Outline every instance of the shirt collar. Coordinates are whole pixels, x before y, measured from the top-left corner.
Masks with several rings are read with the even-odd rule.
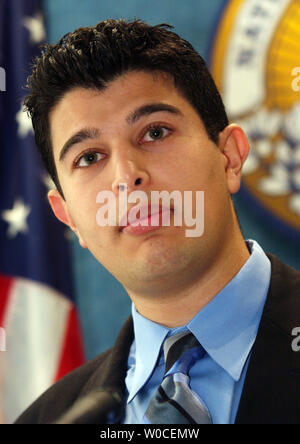
[[[255,340],[270,283],[271,265],[269,260],[257,242],[251,240],[246,242],[251,250],[251,256],[234,278],[229,282],[227,286],[216,295],[187,325],[189,329],[197,338],[208,354],[237,381],[240,377],[246,361]]]
[[[238,380],[255,339],[268,290],[270,281],[271,266],[269,260],[257,242],[250,240],[246,241],[251,251],[251,256],[234,278],[184,327],[189,329],[193,333],[212,359],[226,370],[234,380]],[[156,323],[139,314],[132,303],[132,313],[134,326],[135,340],[131,352],[134,356],[135,365],[131,369],[134,373],[129,391],[128,401],[129,403],[150,377],[154,369],[163,343],[167,335],[174,334],[184,328],[171,329]]]
[[[132,384],[129,390],[129,396],[127,402],[129,403],[150,377],[155,367],[160,351],[162,345],[170,329],[162,325],[156,323],[144,317],[138,313],[133,303],[132,306],[132,313],[134,328],[134,334],[135,340],[131,349],[129,359],[129,365],[131,359],[134,358],[134,366],[130,369],[135,372],[132,380]]]

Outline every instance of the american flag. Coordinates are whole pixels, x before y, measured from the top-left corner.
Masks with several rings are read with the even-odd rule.
[[[45,38],[45,30],[40,0],[0,0],[0,96],[0,308],[0,332],[5,332],[5,341],[2,333],[2,346],[0,354],[0,422],[11,423],[35,399],[47,388],[66,373],[83,363],[83,350],[78,320],[72,295],[71,270],[67,227],[57,221],[52,213],[46,197],[51,182],[43,166],[34,143],[32,123],[22,108],[22,101],[26,92],[25,87],[33,56],[40,54],[40,46]]]

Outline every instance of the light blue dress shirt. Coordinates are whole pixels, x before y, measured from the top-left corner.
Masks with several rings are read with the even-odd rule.
[[[234,424],[252,347],[255,340],[270,283],[271,265],[269,260],[257,242],[248,239],[247,244],[251,251],[251,255],[239,272],[186,326],[170,329],[154,322],[140,315],[132,304],[135,339],[132,344],[128,360],[128,369],[125,381],[128,395],[124,420],[123,424],[140,424],[151,399],[162,380],[164,369],[164,359],[162,349],[162,345],[166,337],[180,332],[187,329],[193,333],[206,351],[206,355],[193,366],[190,372],[191,387],[203,400],[208,408],[214,424]]]

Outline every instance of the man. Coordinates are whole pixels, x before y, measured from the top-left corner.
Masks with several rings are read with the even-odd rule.
[[[189,378],[188,389],[200,407],[190,415],[177,399],[167,402],[176,407],[177,423],[184,417],[183,422],[203,422],[197,416],[200,411],[204,413],[203,423],[298,423],[300,419],[300,354],[293,350],[291,332],[299,323],[300,301],[300,273],[284,265],[274,256],[265,254],[255,241],[244,241],[230,196],[240,188],[242,166],[247,157],[249,145],[243,130],[236,124],[229,125],[221,98],[202,59],[188,43],[162,25],[152,27],[140,21],[131,22],[108,20],[93,27],[80,29],[63,37],[57,45],[47,47],[35,64],[29,83],[30,93],[24,102],[32,118],[37,145],[56,186],[47,196],[56,216],[76,233],[82,247],[87,248],[124,286],[133,302],[132,315],[121,331],[114,347],[60,380],[23,413],[16,423],[89,422],[136,423],[163,422],[153,414],[158,392],[166,378],[169,344],[190,332],[200,351],[184,378]],[[117,212],[118,223],[100,227],[97,216],[101,201],[98,193],[109,192],[119,199],[125,188],[129,192],[141,191],[151,200],[152,191],[192,192],[191,207],[197,210],[197,192],[204,192],[204,232],[198,236],[186,236],[187,223],[175,224],[176,208],[171,205],[169,226],[162,224],[163,206],[159,206],[159,225],[139,226],[129,218],[125,224],[120,223],[134,205],[129,203],[127,212]],[[187,355],[178,355],[171,369]]]

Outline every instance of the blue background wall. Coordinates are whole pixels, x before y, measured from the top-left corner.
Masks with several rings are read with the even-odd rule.
[[[93,25],[102,20],[110,18],[140,18],[151,24],[166,22],[174,26],[174,30],[184,38],[190,41],[200,54],[207,60],[215,25],[224,5],[224,0],[185,0],[126,0],[44,0],[44,8],[46,17],[48,41],[54,43],[67,32],[72,31],[77,27]],[[112,345],[121,325],[130,313],[130,299],[123,288],[92,256],[88,251],[82,249],[75,239],[73,245],[73,263],[77,302],[80,314],[87,358],[91,358]],[[300,270],[300,264],[299,243],[286,233],[279,231],[278,227],[273,225],[272,221],[265,218],[240,194],[235,197],[235,204],[245,238],[256,239],[266,251],[274,253],[285,262]]]

